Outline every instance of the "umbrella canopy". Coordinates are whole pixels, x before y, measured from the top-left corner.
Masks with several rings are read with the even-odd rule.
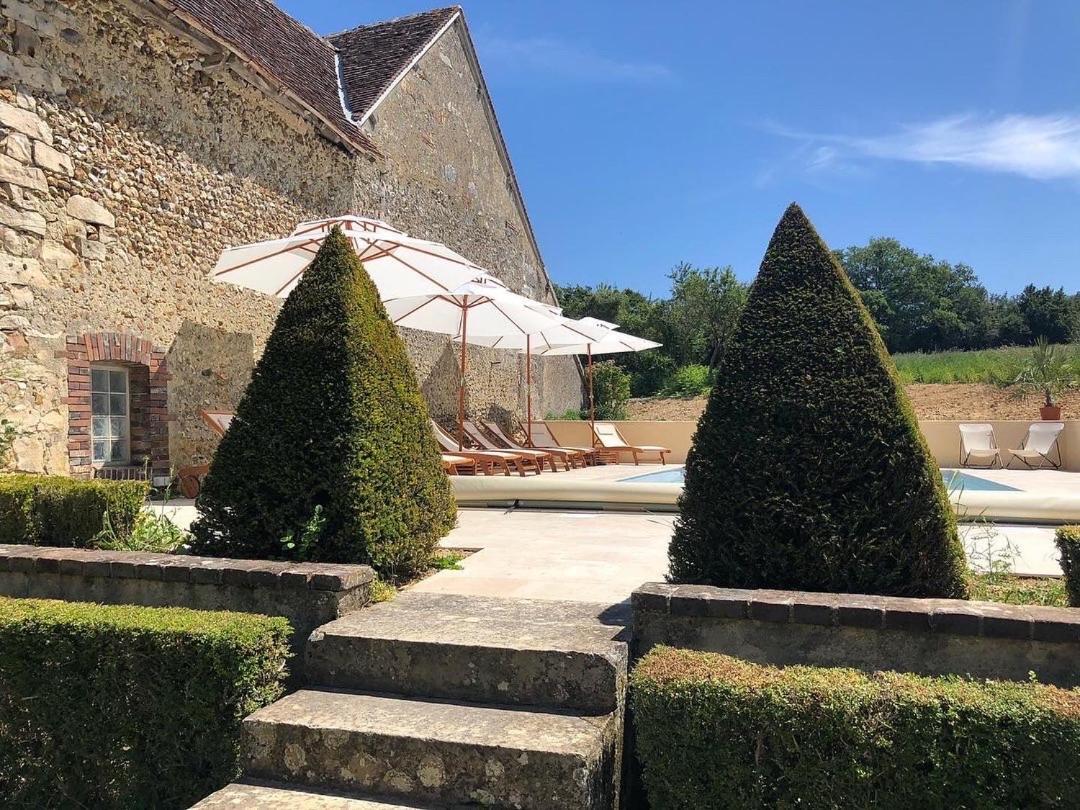
[[[407,297],[386,301],[385,306],[390,319],[399,326],[452,335],[461,342],[458,402],[458,434],[459,450],[464,445],[465,381],[467,367],[467,343],[478,338],[523,337],[555,327],[562,320],[557,308],[537,302],[511,292],[491,276],[481,276],[446,293]]]
[[[600,341],[618,325],[594,318],[572,319],[558,316],[550,327],[538,333],[522,335],[518,334],[495,337],[478,337],[471,339],[471,343],[502,349],[516,350],[525,354],[527,407],[526,408],[527,425],[526,442],[531,441],[532,430],[531,381],[531,356],[566,345],[579,344],[583,341]]]
[[[211,278],[284,298],[290,293],[313,259],[332,228],[338,226],[351,243],[383,299],[447,292],[485,274],[483,270],[445,245],[411,237],[377,220],[349,216],[303,223],[289,237],[230,248],[223,252],[211,274]]]
[[[662,344],[612,330],[598,340],[557,347],[540,352],[542,356],[552,356],[576,354],[586,354],[588,359],[587,368],[589,399],[590,425],[595,425],[595,410],[593,388],[592,357],[597,354],[609,354],[627,352],[637,352],[660,347]],[[605,324],[606,322],[584,317],[583,321]]]

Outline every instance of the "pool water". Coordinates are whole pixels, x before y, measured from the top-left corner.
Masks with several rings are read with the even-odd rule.
[[[960,490],[969,491],[1020,491],[1015,488],[963,471],[951,469],[947,469],[942,471],[944,481],[947,489],[951,492]],[[661,483],[684,484],[685,472],[683,466],[649,473],[623,479],[619,482],[630,483]]]

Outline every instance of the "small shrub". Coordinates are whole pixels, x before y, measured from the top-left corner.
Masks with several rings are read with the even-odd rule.
[[[709,368],[703,365],[693,364],[679,367],[668,380],[662,392],[662,396],[675,397],[693,397],[707,394],[711,387],[712,380]]]
[[[722,362],[688,456],[679,517],[669,551],[671,580],[720,586],[913,596],[963,597],[967,594],[966,561],[945,487],[884,346],[857,291],[798,206],[791,205],[778,224]]]
[[[595,405],[595,415],[598,420],[626,420],[628,402],[630,398],[630,376],[612,361],[605,361],[593,364],[593,386]]]
[[[281,695],[290,626],[285,619],[235,613],[0,598],[0,794],[8,807],[185,808],[237,776],[241,719]]]
[[[650,806],[656,809],[815,807],[840,808],[965,808],[1072,807],[1080,790],[1080,692],[1031,683],[981,681],[891,673],[865,674],[851,669],[761,666],[723,655],[657,647],[641,660],[631,676],[630,698],[635,720],[636,744]]]
[[[1080,525],[1060,526],[1056,531],[1055,539],[1060,555],[1060,564],[1064,575],[1065,585],[1068,595],[1069,604],[1074,607],[1080,607]]]
[[[13,422],[5,418],[0,418],[0,471],[6,470],[11,462],[13,445],[18,435],[18,430]]]
[[[194,553],[216,556],[370,564],[387,579],[400,582],[424,570],[438,541],[455,525],[456,507],[450,483],[442,469],[426,406],[404,344],[383,308],[377,290],[345,237],[335,228],[283,306],[232,423],[218,449],[197,502],[202,517],[192,526]]]
[[[583,419],[582,412],[580,409],[569,409],[562,414],[554,413],[555,412],[549,413],[545,416],[545,420],[558,420],[579,421]]]
[[[71,547],[90,547],[107,527],[118,542],[124,542],[130,537],[145,504],[148,488],[145,482],[71,478],[63,476],[52,476],[19,474],[0,476],[0,543]]]

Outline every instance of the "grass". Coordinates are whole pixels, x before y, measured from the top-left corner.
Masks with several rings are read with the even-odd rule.
[[[930,353],[902,353],[893,355],[902,383],[979,383],[1000,384],[1014,380],[1031,354],[1031,347],[1006,347],[995,349],[968,351],[950,351]],[[1080,360],[1080,348],[1062,347],[1064,351],[1070,352],[1075,360]]]
[[[1064,579],[1048,577],[1022,577],[1014,575],[990,574],[978,574],[973,577],[972,599],[979,601],[989,601],[1009,604],[1060,607],[1069,607]]]

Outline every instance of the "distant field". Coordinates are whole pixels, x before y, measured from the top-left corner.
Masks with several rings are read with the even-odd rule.
[[[997,383],[1014,379],[1020,371],[1023,363],[1032,354],[1029,347],[1010,347],[1006,348],[974,351],[952,351],[933,353],[910,353],[892,355],[903,383]],[[1076,357],[1080,352],[1076,349],[1059,347],[1065,351],[1071,351]]]

